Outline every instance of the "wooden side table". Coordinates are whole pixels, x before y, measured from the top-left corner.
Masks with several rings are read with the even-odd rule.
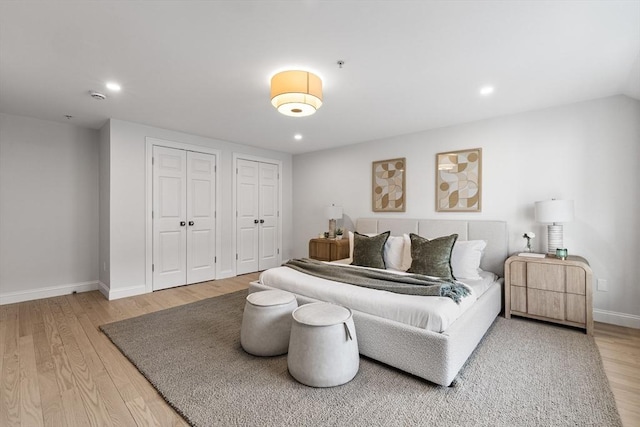
[[[309,258],[324,261],[333,261],[346,258],[349,258],[350,253],[349,243],[349,239],[342,239],[314,238],[309,241]]]
[[[535,258],[519,256],[512,256],[505,261],[505,315],[507,319],[514,315],[563,324],[583,328],[588,335],[593,335],[592,282],[592,271],[588,263],[584,258],[577,256],[570,256],[564,260],[549,256],[542,258]]]

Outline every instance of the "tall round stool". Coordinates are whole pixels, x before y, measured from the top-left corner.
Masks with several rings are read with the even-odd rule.
[[[294,294],[280,290],[268,290],[250,294],[246,297],[240,336],[241,345],[246,352],[258,356],[274,356],[287,353],[292,321],[291,313],[298,307],[297,302]]]
[[[353,379],[359,370],[359,354],[356,333],[351,310],[341,306],[320,302],[301,306],[293,312],[293,320],[289,345],[288,368],[291,375],[299,382],[314,387],[332,387],[346,383]]]

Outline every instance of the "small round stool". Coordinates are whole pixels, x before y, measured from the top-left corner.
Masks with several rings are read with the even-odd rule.
[[[274,356],[287,353],[291,328],[292,319],[291,314],[298,306],[294,294],[280,290],[268,290],[250,294],[246,297],[240,336],[241,345],[246,352],[258,356]]]
[[[355,328],[350,309],[337,305],[321,302],[304,305],[294,310],[289,346],[288,367],[290,374],[298,381],[303,384],[314,387],[332,387],[346,383],[353,379],[359,370],[359,354]]]

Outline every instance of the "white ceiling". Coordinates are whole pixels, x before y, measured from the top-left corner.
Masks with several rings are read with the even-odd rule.
[[[640,100],[640,1],[208,1],[0,1],[0,112],[68,122],[64,115],[72,115],[71,124],[98,129],[111,117],[218,139],[294,153],[311,151],[623,93]],[[302,68],[317,72],[324,80],[324,106],[314,115],[302,119],[282,116],[269,103],[269,76],[286,68]],[[124,89],[116,95],[103,88],[108,79],[118,81]],[[490,97],[478,96],[480,86],[494,84],[496,92]],[[109,99],[97,102],[88,95],[89,90],[104,91]],[[303,141],[294,141],[293,134],[303,133]],[[344,68],[339,69],[336,60],[345,60]]]

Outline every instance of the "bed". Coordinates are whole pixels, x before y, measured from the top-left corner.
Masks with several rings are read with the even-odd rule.
[[[478,283],[470,283],[475,291],[471,302],[467,296],[458,306],[446,298],[436,297],[397,296],[371,289],[364,289],[365,294],[374,295],[372,303],[367,295],[361,297],[363,291],[360,287],[344,284],[328,287],[320,278],[308,276],[303,279],[287,267],[276,267],[287,274],[295,276],[292,280],[276,275],[277,269],[271,269],[261,275],[261,279],[250,284],[249,293],[277,288],[295,293],[299,304],[321,301],[328,301],[344,305],[352,309],[361,354],[443,386],[449,386],[499,313],[502,305],[503,266],[508,254],[507,223],[500,221],[433,220],[404,219],[361,218],[356,222],[356,232],[370,235],[390,231],[391,236],[400,236],[412,233],[431,239],[444,235],[458,234],[458,241],[487,241],[480,264],[482,280]],[[407,309],[398,310],[393,307],[404,307],[403,299],[415,304],[416,298],[431,303],[438,299],[448,300],[444,305],[452,306],[453,310],[426,320],[418,314],[406,314]],[[347,294],[331,294],[327,288],[351,287]]]

